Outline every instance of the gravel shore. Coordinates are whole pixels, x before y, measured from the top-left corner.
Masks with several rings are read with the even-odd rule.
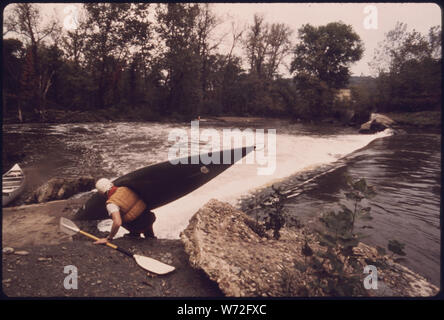
[[[59,217],[64,216],[70,219],[75,209],[83,203],[83,198],[49,202],[44,204],[24,206],[3,209],[2,246],[4,251],[2,255],[2,293],[8,297],[218,297],[223,295],[216,285],[202,272],[194,269],[189,265],[187,256],[180,240],[152,239],[115,239],[115,244],[132,252],[153,258],[174,266],[176,270],[169,274],[161,276],[151,274],[139,267],[134,260],[113,249],[104,246],[94,245],[92,241],[82,236],[69,237],[58,231]],[[72,271],[65,271],[65,266],[75,266],[77,270],[77,289],[66,289],[64,285],[66,277],[73,275]],[[91,222],[76,222],[81,228],[98,236],[103,236]]]

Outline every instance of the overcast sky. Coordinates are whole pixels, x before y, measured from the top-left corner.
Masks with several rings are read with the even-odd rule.
[[[397,21],[407,23],[408,30],[414,29],[422,33],[427,34],[430,27],[441,24],[441,8],[435,4],[420,3],[416,4],[370,4],[321,3],[301,4],[282,3],[278,4],[261,4],[242,3],[238,4],[215,4],[215,11],[222,15],[228,13],[235,19],[247,23],[252,23],[254,13],[260,13],[264,15],[266,21],[272,23],[286,23],[294,30],[293,40],[297,41],[297,30],[304,24],[308,23],[315,26],[324,25],[330,22],[339,21],[352,25],[354,30],[361,38],[365,47],[363,58],[352,66],[351,70],[354,75],[369,74],[368,62],[370,62],[377,44],[384,39],[384,34],[394,28]],[[377,29],[364,29],[364,20],[369,14],[364,12],[364,8],[370,5],[377,8]]]
[[[297,30],[304,24],[309,23],[315,26],[324,25],[330,22],[339,21],[352,25],[354,30],[361,38],[365,47],[363,58],[352,66],[351,70],[353,75],[370,75],[368,63],[372,59],[374,51],[378,43],[384,39],[384,34],[395,27],[397,21],[406,23],[410,32],[413,28],[422,33],[427,34],[430,27],[441,24],[441,10],[438,5],[431,3],[405,3],[384,4],[361,3],[357,4],[331,3],[308,3],[304,4],[296,3],[214,3],[213,8],[214,12],[223,18],[228,20],[220,26],[220,32],[230,31],[232,20],[241,25],[247,25],[252,23],[254,14],[258,13],[263,15],[267,23],[284,23],[290,26],[294,31],[292,41],[297,42]],[[62,23],[67,15],[64,10],[68,3],[58,4],[42,4],[43,12],[47,16],[55,14]],[[369,11],[365,11],[366,6],[371,6],[372,12],[376,9],[377,17],[377,25],[376,29],[365,28],[364,21],[369,22]],[[230,45],[228,36],[227,43],[221,47],[221,52]],[[372,19],[375,28],[375,21]]]

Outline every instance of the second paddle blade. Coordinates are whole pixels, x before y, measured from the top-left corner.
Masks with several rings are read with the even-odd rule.
[[[146,270],[151,272],[154,273],[161,275],[169,273],[175,270],[176,269],[172,266],[168,265],[159,261],[148,257],[135,254],[134,258],[138,264],[140,266]]]

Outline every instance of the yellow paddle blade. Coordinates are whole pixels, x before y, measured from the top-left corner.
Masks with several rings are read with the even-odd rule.
[[[154,259],[148,257],[135,254],[133,256],[138,265],[144,269],[151,272],[161,275],[169,273],[175,270],[175,267],[166,264]]]

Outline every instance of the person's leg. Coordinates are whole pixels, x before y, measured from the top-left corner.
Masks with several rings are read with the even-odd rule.
[[[137,236],[140,236],[140,232],[144,234],[145,238],[156,238],[153,231],[153,223],[155,222],[156,218],[153,212],[149,211],[144,211],[139,217],[134,220],[133,221],[124,223],[123,226],[124,227],[130,231],[130,234],[137,234]]]
[[[147,218],[146,225],[146,229],[143,233],[145,237],[146,238],[156,238],[155,234],[154,236],[153,225],[156,219],[155,214],[152,212],[150,211],[146,213]]]
[[[140,238],[141,234],[141,232],[138,227],[137,222],[137,218],[136,220],[128,222],[123,223],[122,226],[130,232],[124,236],[127,238],[131,238],[133,239],[137,238]]]

